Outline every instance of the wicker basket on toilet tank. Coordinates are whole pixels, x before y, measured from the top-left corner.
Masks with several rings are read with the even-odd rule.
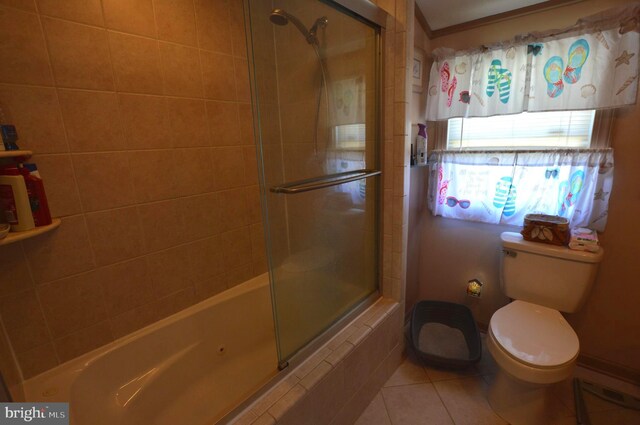
[[[527,214],[524,219],[523,228],[521,232],[524,239],[528,241],[538,242],[561,246],[568,244],[570,236],[569,225],[568,219],[558,216],[539,214]]]

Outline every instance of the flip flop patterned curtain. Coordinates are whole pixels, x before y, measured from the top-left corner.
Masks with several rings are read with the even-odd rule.
[[[531,152],[506,152],[488,151],[481,154],[477,152],[463,152],[435,151],[430,155],[429,208],[433,214],[445,217],[499,224],[522,225],[525,214],[534,213],[557,215],[567,218],[573,227],[588,227],[602,232],[606,224],[608,203],[613,181],[613,153],[611,149],[600,150]]]
[[[433,121],[459,117],[482,117],[529,112],[612,108],[635,104],[638,82],[638,60],[640,56],[640,6],[634,6],[612,10],[596,16],[582,19],[572,28],[518,37],[510,42],[465,52],[454,52],[448,49],[437,49],[429,80],[427,120]]]

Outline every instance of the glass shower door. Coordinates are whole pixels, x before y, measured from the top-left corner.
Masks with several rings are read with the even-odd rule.
[[[263,207],[279,359],[285,361],[378,289],[378,209],[380,193],[379,148],[379,28],[326,3],[316,0],[247,0],[249,38],[251,42],[252,80],[254,115],[259,142]]]

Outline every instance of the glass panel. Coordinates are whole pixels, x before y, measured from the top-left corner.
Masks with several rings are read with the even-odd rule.
[[[528,113],[471,118],[454,118],[448,120],[448,132],[447,149],[479,149],[498,148],[521,149],[590,148],[592,132],[595,115],[595,110],[583,111],[559,111]]]
[[[270,271],[280,360],[287,359],[378,288],[378,224],[379,176],[297,194],[275,194],[269,189],[303,179],[362,169],[378,169],[378,68],[379,30],[344,12],[317,0],[248,0],[253,72],[252,85],[262,170],[261,178]]]

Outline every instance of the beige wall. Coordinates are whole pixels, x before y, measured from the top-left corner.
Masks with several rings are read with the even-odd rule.
[[[630,379],[638,379],[640,372],[640,332],[637,302],[640,298],[640,286],[634,284],[640,270],[635,242],[640,239],[640,228],[636,223],[640,208],[640,168],[636,165],[640,152],[637,136],[640,126],[640,107],[619,109],[614,125],[611,142],[615,150],[616,169],[614,187],[610,202],[608,227],[600,238],[606,252],[595,286],[585,307],[578,314],[568,315],[568,319],[579,335],[582,355],[588,359],[604,362],[603,366]],[[420,270],[420,298],[434,298],[466,303],[473,309],[477,320],[486,324],[494,311],[508,301],[499,291],[499,234],[503,231],[519,229],[445,219],[426,215],[423,226],[414,230],[421,233]],[[460,49],[510,38],[519,33],[562,27],[573,24],[576,19],[627,2],[590,0],[481,27],[432,40],[432,48],[443,46]],[[470,299],[464,295],[466,280],[476,277],[484,279],[483,296],[480,300]]]
[[[221,2],[183,0],[23,1],[1,0],[0,5],[1,50],[7,59],[0,69],[0,102],[6,120],[17,125],[21,147],[36,152],[34,160],[41,169],[53,215],[62,218],[62,226],[51,234],[0,248],[0,314],[26,379],[267,270],[260,211],[241,0]]]

